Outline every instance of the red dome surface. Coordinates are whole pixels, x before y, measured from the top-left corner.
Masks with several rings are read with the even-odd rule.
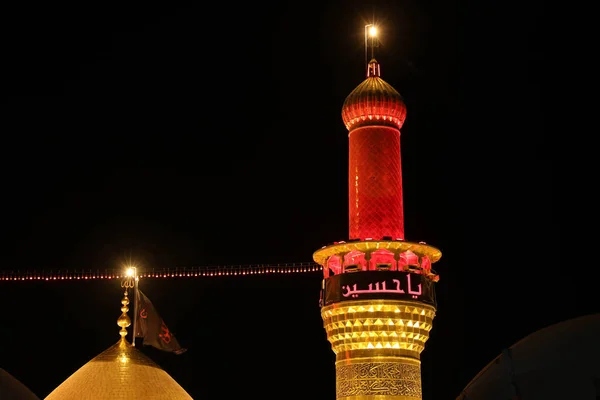
[[[343,122],[349,131],[358,127],[377,125],[380,126],[391,126],[400,129],[405,121],[406,115],[406,107],[400,94],[389,84],[380,78],[380,67],[378,62],[374,58],[369,62],[367,78],[352,91],[347,97],[342,108],[342,114]]]

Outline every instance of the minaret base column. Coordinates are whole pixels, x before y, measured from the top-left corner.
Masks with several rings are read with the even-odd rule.
[[[370,357],[344,360],[336,362],[336,399],[341,400],[422,400],[420,361],[408,358],[384,356],[386,357]]]
[[[420,354],[423,350],[431,329],[436,310],[433,306],[419,301],[384,299],[372,299],[368,300],[349,300],[331,304],[322,308],[321,312],[328,339],[336,356],[336,400],[422,400],[421,367]],[[383,278],[385,274],[381,272],[374,272]],[[401,278],[401,273],[397,273],[396,277]],[[335,285],[336,281],[328,284]]]

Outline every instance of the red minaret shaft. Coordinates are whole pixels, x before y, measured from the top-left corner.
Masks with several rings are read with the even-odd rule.
[[[349,238],[362,240],[369,239],[380,240],[386,237],[390,239],[404,239],[403,205],[402,198],[402,180],[400,158],[400,131],[391,127],[377,126],[369,126],[355,129],[349,133]]]
[[[349,239],[372,240],[391,239],[404,239],[404,227],[400,139],[400,128],[406,116],[406,108],[398,92],[392,87],[380,78],[380,66],[374,58],[368,63],[367,79],[350,94],[345,102],[342,115],[349,131]]]

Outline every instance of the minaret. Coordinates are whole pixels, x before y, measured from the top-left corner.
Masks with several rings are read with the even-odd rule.
[[[327,337],[336,356],[336,399],[343,400],[422,400],[420,356],[428,339],[436,309],[434,284],[439,279],[430,266],[441,258],[441,251],[422,242],[415,243],[404,241],[404,232],[400,143],[400,130],[406,118],[406,108],[401,96],[393,87],[380,78],[380,64],[373,58],[368,62],[366,79],[352,91],[346,99],[342,109],[342,117],[349,134],[349,240],[325,246],[313,254],[314,260],[323,267],[324,275],[321,298],[321,312]]]

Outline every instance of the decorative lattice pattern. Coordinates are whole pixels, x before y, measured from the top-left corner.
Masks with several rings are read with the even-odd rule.
[[[390,127],[365,127],[351,131],[349,141],[349,228],[350,239],[366,239],[381,240],[385,236],[395,239],[404,239],[404,227],[401,166],[400,155],[400,134],[398,130]]]

